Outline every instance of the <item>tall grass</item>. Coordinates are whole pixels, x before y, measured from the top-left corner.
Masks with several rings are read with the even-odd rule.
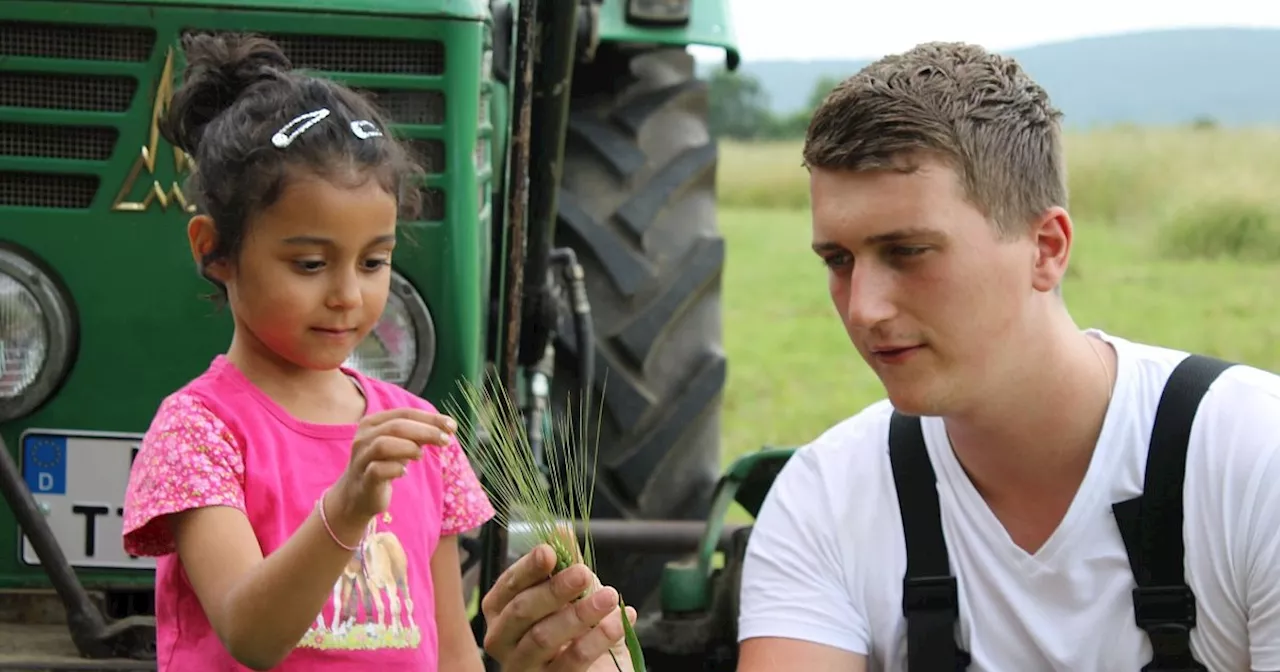
[[[1232,257],[1252,261],[1280,260],[1280,129],[1154,128],[1121,127],[1101,130],[1068,132],[1064,140],[1068,161],[1070,212],[1079,227],[1124,227],[1144,232],[1158,255],[1173,259]],[[808,206],[808,177],[801,165],[801,145],[797,141],[749,144],[723,143],[718,188],[722,208],[805,210]]]
[[[522,413],[495,376],[486,376],[480,383],[460,382],[461,401],[450,401],[446,406],[450,416],[459,419],[458,441],[479,472],[484,489],[494,505],[497,519],[505,529],[525,529],[534,542],[550,545],[556,557],[553,575],[579,562],[594,570],[594,555],[589,523],[592,508],[599,436],[590,436],[591,420],[586,413],[592,406],[584,397],[576,421],[568,416],[555,416],[543,438],[544,457],[539,459]],[[632,672],[645,672],[645,663],[637,636],[627,616],[623,595],[618,598],[624,632],[624,644]],[[587,597],[602,588],[597,578],[578,599]],[[578,543],[576,523],[584,524],[583,544]],[[610,650],[616,670],[623,672],[615,650]]]

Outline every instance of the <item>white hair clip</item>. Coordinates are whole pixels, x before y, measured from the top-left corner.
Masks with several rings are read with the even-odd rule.
[[[350,122],[350,128],[354,135],[361,139],[368,139],[374,137],[382,137],[383,133],[371,122],[367,120],[359,120]]]
[[[271,137],[273,145],[282,149],[287,147],[302,133],[329,116],[330,110],[324,107],[318,110],[300,115],[292,120]]]

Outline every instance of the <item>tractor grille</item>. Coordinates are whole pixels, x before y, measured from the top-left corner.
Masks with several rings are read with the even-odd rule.
[[[474,149],[473,160],[478,179],[477,192],[480,225],[485,229],[491,224],[492,216],[491,198],[493,177],[492,146],[493,130],[490,107],[493,88],[491,68],[492,68],[492,31],[486,25],[484,39],[484,52],[482,56],[482,78],[478,109],[477,125],[479,132]]]
[[[118,131],[113,127],[84,127],[0,122],[0,156],[35,157],[104,161],[110,158],[118,136]]]
[[[128,110],[138,83],[134,78],[126,76],[102,75],[77,75],[46,73],[14,72],[0,72],[0,106],[99,112],[122,112]]]
[[[439,91],[420,90],[357,89],[370,98],[393,123],[402,124],[435,125],[443,124],[445,120],[445,100],[444,93]]]
[[[307,36],[275,33],[266,35],[282,47],[295,68],[334,72],[439,76],[445,72],[445,52],[443,42],[384,38],[358,38],[338,36]]]
[[[142,62],[150,56],[156,37],[155,30],[145,27],[91,26],[12,21],[0,21],[0,56],[12,56],[76,60]]]
[[[128,168],[118,154],[136,157],[138,132],[149,124],[155,73],[138,76],[137,63],[156,63],[157,52],[179,44],[180,34],[159,34],[152,26],[103,26],[7,20],[0,22],[0,162],[10,158],[24,163],[0,166],[0,206],[59,208],[90,208],[101,189],[118,190]],[[488,139],[481,139],[482,151],[454,154],[448,151],[447,92],[438,87],[446,69],[446,41],[430,39],[421,40],[256,31],[280,43],[295,68],[330,73],[341,80],[344,76],[387,75],[425,78],[402,87],[370,86],[363,89],[393,124],[436,128],[401,130],[432,182],[423,186],[424,220],[437,221],[445,219],[447,191],[444,179],[450,172],[449,161],[488,162]],[[4,116],[3,107],[64,112],[56,123],[33,123]],[[5,69],[5,58],[47,59],[52,67],[17,69]],[[75,74],[65,61],[97,61],[93,74]],[[60,166],[53,161],[102,162],[101,171]],[[125,114],[124,120],[100,117],[101,113]],[[130,148],[118,147],[122,134],[129,138]],[[49,159],[48,169],[32,162]],[[205,32],[194,26],[189,32]]]
[[[422,202],[422,219],[426,221],[442,221],[446,215],[446,192],[442,189],[431,187],[422,190],[423,199]]]
[[[444,173],[446,159],[444,141],[436,139],[408,139],[408,144],[415,158],[423,167],[428,174]]]
[[[0,207],[36,207],[74,209],[84,209],[90,207],[98,189],[100,180],[97,176],[42,173],[11,171],[0,171]]]
[[[51,62],[71,60],[131,64],[145,62],[151,57],[156,40],[156,30],[145,26],[99,26],[6,20],[0,22],[0,69],[7,58],[47,59]],[[123,74],[80,74],[9,70],[0,70],[0,107],[83,113],[122,113],[130,110],[138,89],[137,78]],[[109,122],[87,121],[65,125],[20,122],[0,118],[0,159],[107,161],[113,156],[120,130]],[[0,169],[0,207],[34,207],[64,209],[86,209],[92,205],[101,185],[100,175],[58,172],[56,167],[18,170]]]

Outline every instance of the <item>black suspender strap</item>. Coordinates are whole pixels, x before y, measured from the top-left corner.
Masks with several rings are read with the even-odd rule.
[[[890,457],[904,529],[907,567],[903,585],[903,608],[907,623],[908,668],[911,672],[949,672],[963,670],[969,666],[970,656],[958,647],[955,637],[955,625],[958,619],[958,595],[956,579],[950,573],[947,549],[941,524],[935,474],[928,455],[919,418],[900,414],[895,411],[891,418],[889,434]]]
[[[1219,375],[1234,364],[1195,354],[1178,363],[1166,384],[1154,419],[1145,473],[1143,495],[1112,505],[1137,586],[1133,592],[1136,624],[1149,636],[1153,651],[1152,660],[1142,668],[1143,672],[1204,672],[1208,669],[1194,659],[1190,646],[1190,633],[1196,623],[1196,600],[1184,577],[1183,485],[1191,426],[1202,398]]]

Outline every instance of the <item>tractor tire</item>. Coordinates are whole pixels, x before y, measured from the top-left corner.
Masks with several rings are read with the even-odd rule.
[[[573,248],[584,270],[596,343],[593,381],[580,381],[578,350],[571,320],[565,319],[556,337],[556,368],[552,390],[553,410],[578,421],[584,393],[593,404],[591,438],[600,437],[592,518],[625,519],[704,519],[720,469],[720,413],[727,363],[722,349],[721,282],[726,246],[718,231],[716,207],[717,146],[708,129],[708,88],[695,77],[693,57],[680,47],[628,51],[605,44],[590,64],[579,65],[574,77],[554,244]],[[596,565],[601,581],[618,589],[628,603],[643,609],[655,609],[662,567],[675,556],[612,550],[596,544]]]

